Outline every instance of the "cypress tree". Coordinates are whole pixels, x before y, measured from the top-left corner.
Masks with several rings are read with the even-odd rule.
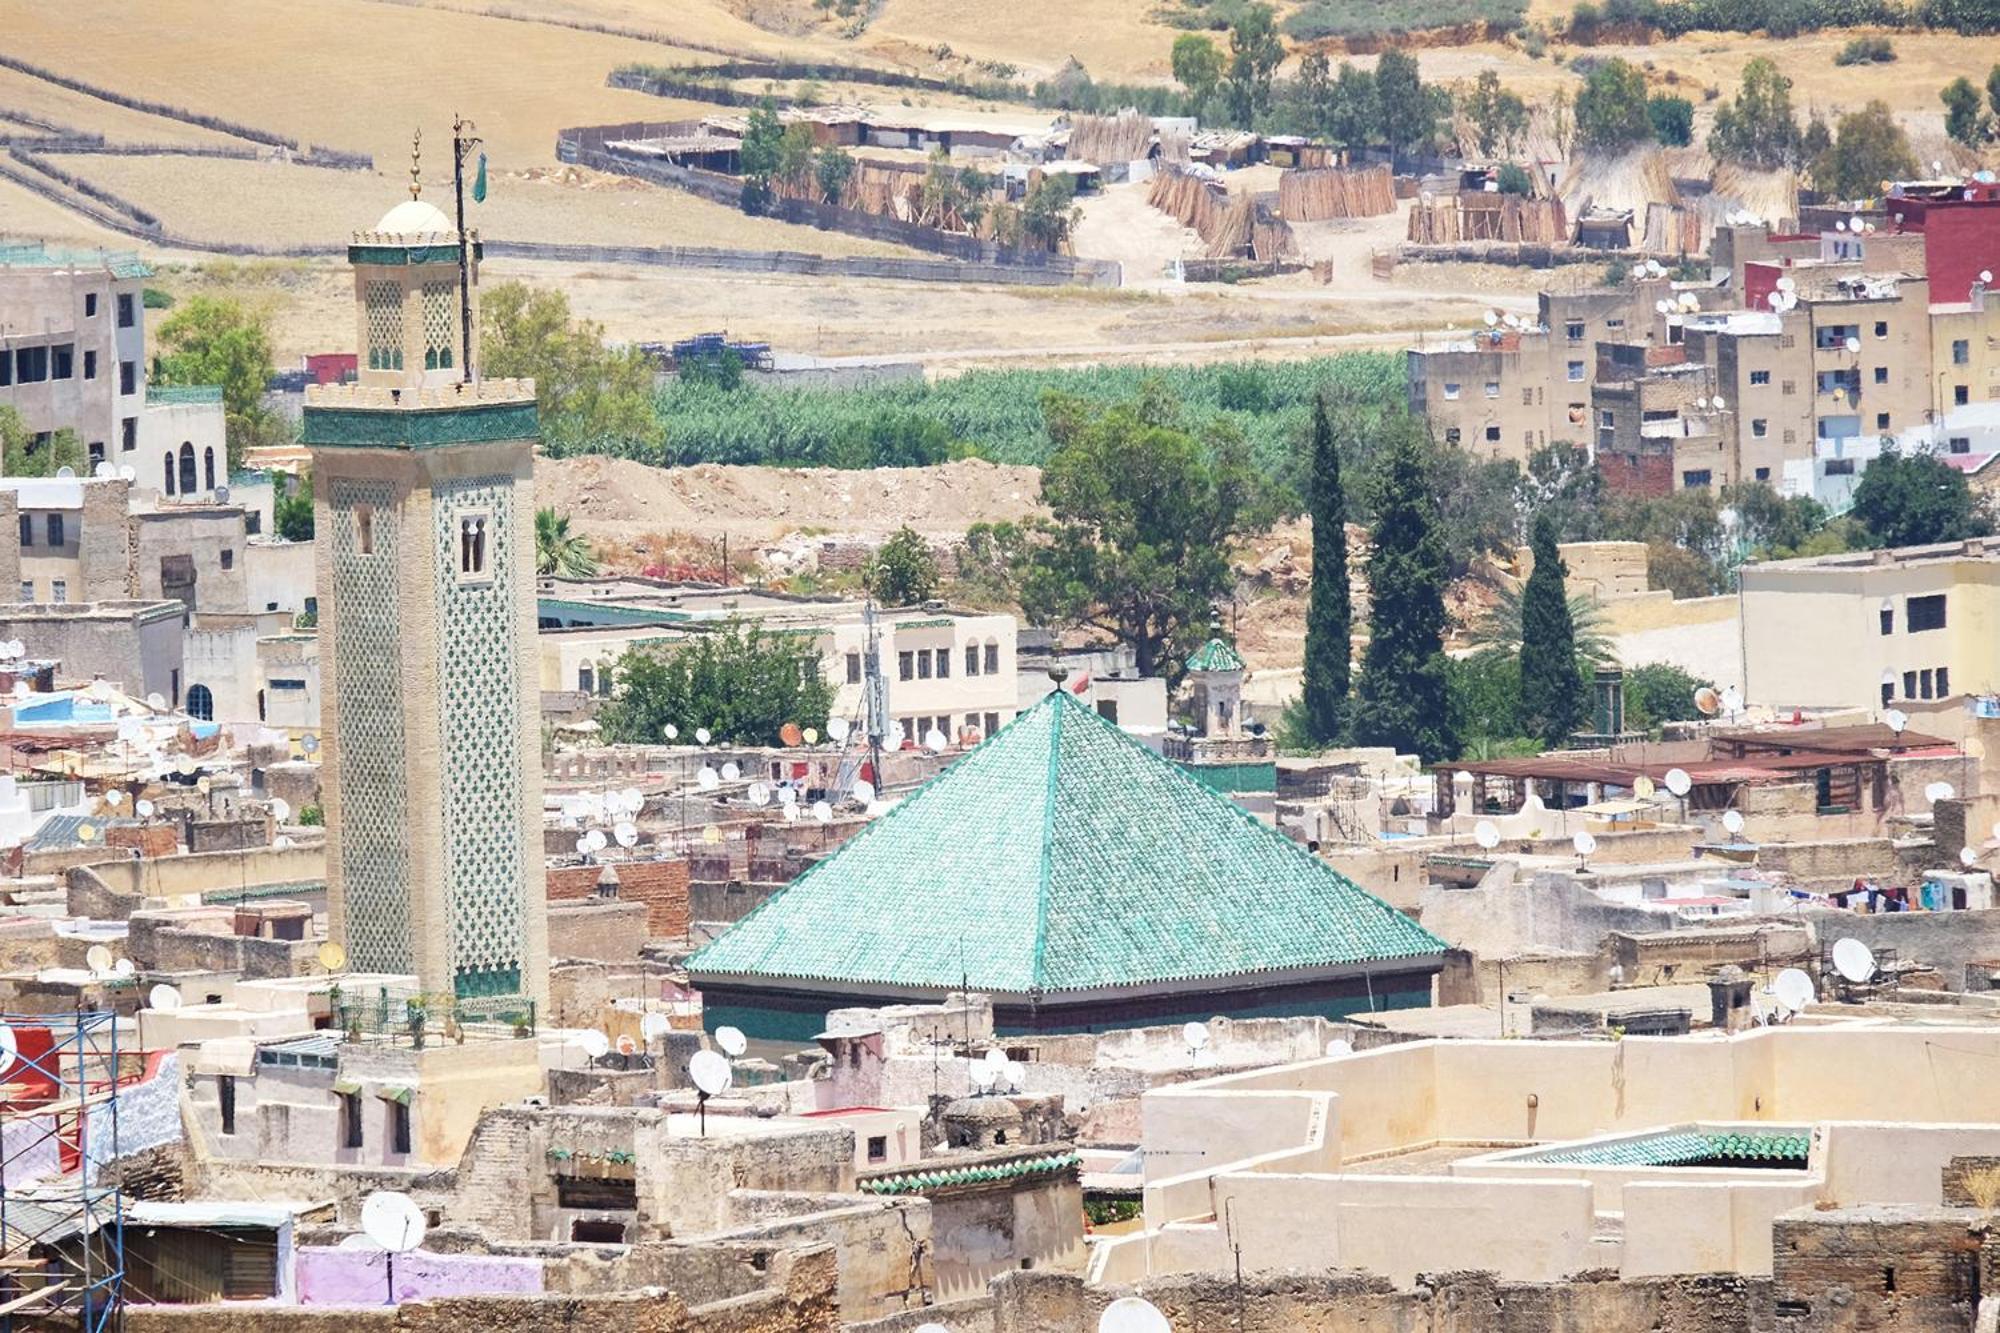
[[[1354,737],[1359,744],[1389,746],[1431,762],[1455,756],[1458,750],[1447,707],[1444,594],[1449,570],[1438,504],[1420,425],[1407,417],[1384,424],[1389,438],[1375,482],[1375,525],[1368,574],[1372,607],[1370,642],[1364,656],[1354,709]]]
[[[1312,576],[1307,619],[1303,687],[1306,729],[1313,740],[1324,743],[1337,742],[1344,733],[1350,686],[1352,619],[1346,535],[1346,503],[1340,472],[1340,462],[1323,396],[1314,403],[1310,500],[1312,523]]]
[[[1536,517],[1532,534],[1533,568],[1522,594],[1521,699],[1519,714],[1524,730],[1553,748],[1561,745],[1583,722],[1586,699],[1577,659],[1574,628],[1565,587],[1566,569],[1559,554],[1554,520],[1545,512]]]

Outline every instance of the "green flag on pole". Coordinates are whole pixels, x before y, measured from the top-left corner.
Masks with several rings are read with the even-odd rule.
[[[475,202],[483,202],[487,195],[487,164],[486,155],[482,152],[479,157],[477,174],[472,191],[472,196]]]

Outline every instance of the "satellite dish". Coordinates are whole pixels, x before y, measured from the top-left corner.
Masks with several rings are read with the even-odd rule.
[[[1812,1003],[1816,994],[1816,987],[1808,974],[1798,968],[1787,968],[1780,972],[1773,982],[1772,991],[1780,1004],[1794,1013],[1801,1012]]]
[[[1475,824],[1473,832],[1474,840],[1479,847],[1490,850],[1498,846],[1501,840],[1500,830],[1492,820],[1482,820]]]
[[[796,822],[800,819],[799,808],[796,804],[788,804],[782,806],[784,819],[788,822]]]
[[[166,701],[163,695],[157,692],[152,692],[146,698],[146,702],[149,707],[155,710],[164,710],[166,706]]]
[[[1978,860],[1978,853],[1970,846],[1960,847],[1959,858],[1962,865],[1969,867],[1976,865]]]
[[[989,1068],[996,1069],[1004,1068],[1008,1061],[1006,1054],[1002,1049],[996,1047],[988,1049],[984,1057],[984,1062]]]
[[[1692,781],[1686,771],[1677,767],[1669,770],[1665,775],[1664,783],[1670,793],[1676,797],[1684,797],[1691,791]]]
[[[1499,324],[1499,316],[1497,312],[1489,309],[1484,316],[1484,322],[1486,326],[1490,328]]]
[[[1784,294],[1775,290],[1767,294],[1767,303],[1775,310],[1782,310],[1784,303]]]
[[[588,856],[592,850],[592,843],[586,834],[577,838],[574,845],[576,853],[583,856]]]
[[[589,1029],[579,1035],[578,1044],[589,1059],[595,1060],[605,1055],[610,1050],[610,1043],[606,1034],[600,1030]]]
[[[1787,275],[1778,278],[1776,284],[1777,288],[1787,293],[1794,291],[1796,287],[1795,279]]]
[[[1836,230],[1843,233],[1847,231],[1848,225],[1846,219],[1836,220]]]
[[[940,729],[932,728],[925,735],[923,741],[925,748],[933,753],[940,753],[945,747],[948,739]]]
[[[1982,270],[1978,278],[1982,284],[1991,284],[1993,279],[1991,270]]]
[[[819,739],[819,732],[814,728],[807,727],[803,730],[801,734],[803,740],[806,745],[812,745],[817,743]]]
[[[59,468],[55,475],[57,479],[65,479],[63,480],[75,479],[76,473],[72,467],[66,465]]]
[[[90,946],[86,954],[86,963],[93,973],[103,973],[109,971],[113,961],[113,955],[107,947],[101,944]]]
[[[91,842],[97,837],[97,828],[93,825],[86,823],[78,826],[76,830],[76,836],[80,842]]]
[[[1345,1057],[1354,1054],[1354,1049],[1351,1042],[1345,1039],[1337,1038],[1329,1041],[1326,1046],[1325,1053],[1328,1057],[1337,1058]]]
[[[135,803],[135,813],[142,819],[152,817],[156,809],[155,805],[151,800],[141,799]]]
[[[852,798],[865,805],[873,802],[876,795],[876,790],[873,784],[865,779],[857,779],[851,789]]]
[[[1864,219],[1858,215],[1854,215],[1848,221],[1848,230],[1858,233],[1862,231],[1864,227]]]
[[[697,783],[699,788],[704,791],[710,791],[719,787],[720,779],[718,771],[704,764],[697,773]]]
[[[622,1056],[628,1057],[637,1052],[638,1044],[630,1033],[618,1035],[615,1045],[617,1052]]]
[[[830,805],[823,800],[814,803],[811,809],[812,816],[817,821],[823,824],[830,823],[832,812]]]
[[[1663,314],[1667,314],[1672,308],[1671,303],[1663,299],[1655,301],[1655,307],[1656,313]]]
[[[337,941],[327,941],[321,945],[317,952],[317,960],[327,972],[338,972],[345,968],[347,961],[346,949]]]
[[[118,473],[120,478],[128,482],[135,481],[137,476],[136,467],[130,464],[124,464],[119,467]]]
[[[1897,709],[1888,709],[1884,715],[1884,722],[1893,732],[1899,734],[1906,729],[1909,720],[1907,714]]]
[[[609,844],[609,837],[601,830],[592,830],[586,835],[592,852],[603,851]]]
[[[1934,804],[1940,801],[1950,800],[1955,795],[1955,790],[1951,783],[1943,781],[1935,781],[1926,785],[1924,792],[1925,799]]]
[[[1745,820],[1740,811],[1732,809],[1725,812],[1722,817],[1722,823],[1724,828],[1733,835],[1740,833],[1745,825]]]
[[[975,1062],[969,1069],[969,1081],[976,1092],[983,1092],[993,1087],[1000,1075],[999,1067]]]
[[[1170,1321],[1153,1305],[1140,1297],[1124,1297],[1113,1302],[1104,1309],[1097,1326],[1098,1333],[1172,1333]]]
[[[733,782],[739,780],[741,773],[740,765],[732,761],[724,764],[720,771],[722,781]]]
[[[1713,408],[1718,412],[1727,410],[1725,401],[1722,397],[1718,396],[1711,400]]]
[[[173,1012],[182,1006],[183,998],[177,989],[171,985],[162,983],[151,987],[148,996],[148,1007],[163,1012]]]
[[[1191,1021],[1184,1025],[1183,1033],[1186,1044],[1193,1050],[1198,1051],[1209,1045],[1209,1034],[1205,1024]]]
[[[288,802],[282,798],[273,798],[270,804],[270,812],[274,820],[280,824],[289,822],[292,814],[292,810]]]
[[[301,738],[300,743],[302,750],[309,755],[317,752],[320,747],[320,742],[317,736],[309,734]]]
[[[799,799],[797,789],[790,786],[785,786],[778,789],[778,796],[781,804],[790,807],[795,806]]]
[[[695,1053],[689,1060],[689,1074],[698,1091],[705,1097],[717,1096],[728,1090],[733,1080],[733,1073],[727,1059],[714,1051],[704,1050]]]
[[[723,839],[722,832],[718,826],[713,824],[704,825],[701,836],[704,843],[710,845],[719,844]]]
[[[364,1233],[380,1247],[392,1253],[404,1253],[416,1249],[421,1243],[427,1231],[427,1223],[423,1213],[407,1195],[391,1191],[374,1191],[364,1200],[361,1211],[361,1221]]]
[[[1850,982],[1861,983],[1868,981],[1876,973],[1876,963],[1871,950],[1859,940],[1850,937],[1837,940],[1832,949],[1832,960],[1837,971]]]
[[[728,1056],[733,1058],[743,1055],[747,1048],[747,1038],[741,1030],[733,1026],[722,1026],[715,1031],[714,1036],[717,1046]]]
[[[103,794],[103,799],[106,804],[114,808],[122,804],[125,798],[125,794],[121,789],[113,788],[106,790]]]
[[[111,969],[113,974],[119,978],[128,980],[136,974],[136,966],[131,959],[121,957],[115,961]]]
[[[1025,1069],[1023,1065],[1017,1062],[1010,1061],[1003,1066],[1001,1073],[1008,1086],[1015,1091],[1021,1090],[1025,1084]]]
[[[837,743],[844,743],[850,733],[850,725],[845,718],[835,717],[829,719],[827,725],[827,731],[830,738]]]
[[[700,727],[694,732],[695,739],[698,745],[705,745],[709,744],[711,737],[710,731],[705,727]]]
[[[676,740],[679,734],[677,726],[672,723],[667,723],[663,728],[663,736],[670,742]]]
[[[636,826],[629,822],[621,822],[614,828],[614,836],[619,846],[629,849],[637,844],[639,836]]]
[[[748,799],[753,806],[761,808],[767,806],[771,800],[771,790],[768,785],[759,782],[751,784],[748,790]]]
[[[1632,789],[1635,796],[1641,799],[1650,799],[1655,793],[1656,787],[1651,778],[1641,774],[1635,779]]]
[[[1595,837],[1587,831],[1580,831],[1572,837],[1572,844],[1579,857],[1587,857],[1595,852],[1597,845]]]
[[[666,1014],[656,1012],[647,1012],[640,1017],[640,1030],[643,1038],[648,1041],[658,1040],[671,1030],[671,1021]]]
[[[108,461],[101,461],[95,468],[93,474],[96,479],[110,479],[116,476],[116,467]]]
[[[1698,712],[1705,716],[1713,716],[1720,711],[1721,699],[1717,691],[1712,686],[1700,686],[1693,693],[1693,702]]]
[[[10,1071],[18,1057],[18,1048],[17,1037],[10,1025],[0,1024],[0,1074]]]

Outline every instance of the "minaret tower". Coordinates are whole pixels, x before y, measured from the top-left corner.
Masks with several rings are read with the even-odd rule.
[[[538,426],[533,382],[479,379],[464,341],[461,302],[476,302],[479,244],[419,195],[413,154],[411,197],[351,240],[359,348],[357,383],[308,388],[301,439],[311,449],[314,481],[330,932],[346,948],[352,971],[413,974],[427,996],[547,998],[539,680],[531,662],[536,632],[532,463]]]

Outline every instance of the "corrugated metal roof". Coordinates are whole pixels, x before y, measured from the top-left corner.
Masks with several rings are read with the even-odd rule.
[[[1444,942],[1136,741],[1062,690],[1046,697],[693,956],[687,966],[695,977],[787,978],[957,989],[963,979],[976,989],[1013,994],[1075,991],[1372,963],[1440,954]]]
[[[287,1055],[332,1058],[338,1053],[339,1037],[331,1034],[316,1034],[261,1046],[259,1050],[260,1059],[272,1055]]]
[[[109,827],[135,826],[141,821],[133,819],[110,819],[93,815],[54,814],[48,817],[23,845],[28,852],[74,849],[83,843],[78,831],[86,827],[91,828],[91,841],[101,846],[104,830]]]

